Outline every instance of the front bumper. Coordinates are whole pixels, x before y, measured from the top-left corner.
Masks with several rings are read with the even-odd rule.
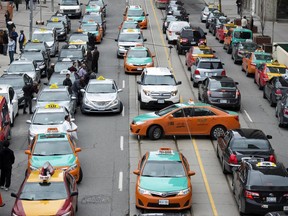
[[[83,102],[81,106],[81,111],[84,113],[119,113],[121,110],[121,103],[119,100],[118,103],[115,105],[102,106],[98,106],[87,104]]]
[[[61,13],[70,17],[80,17],[82,13],[81,14],[81,10],[77,12],[75,11],[77,10],[63,10],[63,13]]]
[[[169,92],[154,92],[149,95],[150,96],[146,95],[142,90],[141,95],[141,102],[147,105],[148,106],[158,107],[170,105],[181,102],[180,101],[180,97],[179,92],[177,93],[173,97],[172,94]]]
[[[154,64],[152,64],[148,66],[146,64],[144,65],[132,65],[124,64],[124,69],[126,73],[141,73],[143,70],[144,69],[148,67],[154,67]]]

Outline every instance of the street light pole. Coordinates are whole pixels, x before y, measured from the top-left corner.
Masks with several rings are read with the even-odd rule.
[[[272,20],[273,18],[272,23],[272,36],[271,41],[273,45],[274,39],[274,27],[276,19],[276,15],[275,11],[276,13],[276,9],[275,5],[277,5],[277,0],[272,0],[273,4],[272,8],[273,6],[273,16]]]
[[[30,12],[29,27],[29,40],[32,40],[32,36],[33,26],[33,0],[31,0],[29,1],[30,5]]]
[[[219,11],[222,12],[222,0],[219,0]]]

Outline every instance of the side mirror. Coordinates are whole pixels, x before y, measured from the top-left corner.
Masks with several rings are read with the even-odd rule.
[[[138,170],[134,170],[133,173],[136,175],[140,175],[140,170],[136,169]]]
[[[137,84],[141,84],[141,81],[137,81]]]
[[[11,193],[11,197],[17,198],[18,197],[16,193]]]
[[[146,38],[142,41],[146,42],[148,40]]]
[[[122,89],[118,89],[117,92],[122,92],[124,90]]]
[[[175,84],[178,85],[182,84],[182,81],[179,81]]]
[[[186,13],[187,16],[191,14],[190,13]]]
[[[28,124],[31,124],[32,123],[31,120],[26,120],[27,125]]]
[[[118,40],[119,39],[115,39],[116,43]]]
[[[31,151],[29,150],[25,150],[25,154],[30,155],[31,155]]]
[[[196,173],[193,171],[188,171],[188,176],[194,176]]]
[[[7,73],[7,69],[2,70],[5,72],[3,73]]]
[[[48,85],[48,83],[46,82],[44,82],[43,85]]]
[[[180,32],[175,32],[175,35],[180,35]]]
[[[214,50],[211,52],[216,53],[216,51]]]
[[[85,89],[80,89],[80,92],[85,93],[86,92]]]
[[[168,116],[169,119],[173,118],[173,115],[171,114],[169,115]]]
[[[270,135],[265,136],[268,138],[266,139],[272,139],[272,136]]]
[[[78,192],[76,191],[74,192],[73,192],[69,195],[72,197],[73,196],[77,196],[78,194]]]
[[[204,32],[204,35],[207,35],[207,32]]]
[[[35,101],[38,99],[36,98],[31,99]]]
[[[71,97],[72,100],[76,100],[77,98],[74,96]]]
[[[36,68],[36,71],[39,72],[40,70],[40,68]]]
[[[239,83],[237,82],[235,82],[235,85],[239,85]]]
[[[82,151],[81,148],[75,148],[75,152],[81,152]]]

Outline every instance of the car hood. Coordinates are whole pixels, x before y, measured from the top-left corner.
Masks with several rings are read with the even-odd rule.
[[[31,124],[29,130],[32,134],[34,134],[47,133],[47,129],[50,128],[57,128],[59,132],[63,132],[62,125],[64,124],[48,125],[35,125]]]
[[[102,101],[111,101],[116,99],[117,97],[117,93],[96,93],[98,94],[94,93],[86,93],[85,95],[88,100],[93,101],[101,102]]]
[[[141,176],[140,179],[139,186],[143,189],[151,191],[163,192],[174,191],[178,191],[183,190],[188,188],[188,182],[186,177],[166,178],[168,177],[145,177]]]
[[[27,72],[18,72],[12,73],[14,72],[10,73],[8,71],[8,74],[26,74],[34,80],[36,76],[36,73],[34,71],[31,71]]]
[[[51,200],[33,201],[29,201],[19,200],[18,199],[17,204],[20,205],[22,204],[25,214],[26,215],[34,216],[41,215],[56,215],[59,210],[64,205],[65,201],[65,199],[61,200]]]
[[[71,166],[76,163],[76,158],[74,154],[69,154],[67,155],[46,156],[33,156],[32,154],[32,157],[30,161],[32,166],[37,168],[42,167],[45,162],[49,161],[53,167],[58,167],[67,166],[67,167]]]
[[[147,120],[159,118],[161,116],[156,115],[155,112],[149,112],[151,113],[147,113],[139,115],[133,118],[133,122],[140,122],[147,121]]]
[[[145,64],[150,63],[152,62],[152,58],[151,57],[147,57],[145,58],[127,58],[127,63],[140,64]]]
[[[130,19],[136,21],[141,21],[145,20],[145,16],[136,17],[130,16],[128,16],[130,21]]]

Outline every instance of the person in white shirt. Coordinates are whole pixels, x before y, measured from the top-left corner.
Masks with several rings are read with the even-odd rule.
[[[241,24],[242,28],[247,28],[247,20],[246,16],[243,16],[241,20]]]
[[[9,39],[8,45],[8,49],[10,61],[10,65],[14,60],[15,45],[15,42],[11,36]]]
[[[71,136],[76,139],[78,139],[77,132],[77,125],[75,123],[71,122],[70,115],[66,115],[64,119],[65,119],[65,120],[62,127],[63,131],[70,135]]]

